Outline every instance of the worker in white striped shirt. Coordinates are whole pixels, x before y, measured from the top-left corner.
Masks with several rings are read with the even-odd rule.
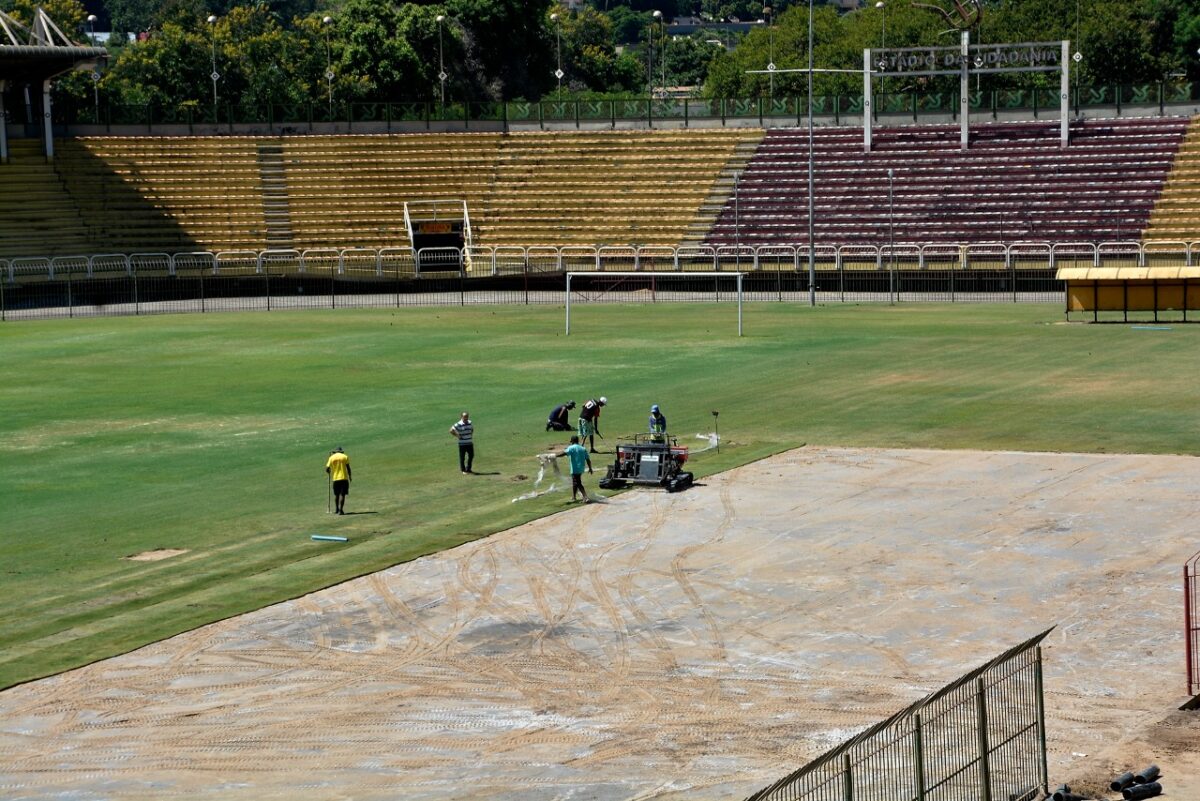
[[[462,411],[460,419],[449,430],[451,435],[457,439],[458,443],[460,470],[464,474],[472,474],[474,454],[473,439],[473,424],[467,411]]]

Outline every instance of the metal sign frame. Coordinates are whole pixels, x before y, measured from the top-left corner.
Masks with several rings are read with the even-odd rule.
[[[1027,72],[1060,72],[1060,146],[1067,149],[1069,143],[1069,103],[1070,41],[1032,42],[1009,44],[970,44],[970,31],[963,31],[958,47],[940,47],[864,49],[863,56],[864,102],[864,152],[872,152],[873,118],[872,76],[897,77],[958,75],[960,79],[960,149],[967,150],[969,146],[969,78],[971,74],[1003,74]],[[1058,64],[1041,64],[1056,59]],[[1014,59],[1017,66],[1008,66]]]

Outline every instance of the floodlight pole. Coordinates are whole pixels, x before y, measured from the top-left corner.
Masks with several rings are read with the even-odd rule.
[[[743,273],[737,272],[737,305],[738,327],[738,336],[742,338],[743,334]]]
[[[875,4],[875,8],[881,11],[881,51],[886,50],[886,33],[887,11],[887,5],[883,0],[879,0]],[[883,81],[881,78],[880,85],[882,94]]]
[[[328,95],[329,121],[333,122],[333,85],[334,73],[332,69],[330,37],[330,27],[333,21],[332,17],[326,15],[322,20],[322,25],[325,30],[325,43],[327,67],[325,73],[325,77],[327,81]]]
[[[217,84],[220,77],[216,69],[215,26],[218,18],[214,15],[210,15],[207,19],[210,29],[211,53],[211,70],[210,77],[212,81],[213,104],[213,122],[215,126],[219,122],[218,101]]]
[[[763,10],[766,17],[766,23],[768,27],[769,45],[769,96],[773,102],[774,94],[774,70],[770,68],[774,66],[773,47],[773,9],[769,6],[765,6]]]
[[[887,172],[888,178],[889,229],[889,268],[890,302],[895,303],[895,273],[894,250],[894,197],[893,193],[894,179],[894,169],[889,168]]]
[[[666,57],[667,49],[666,18],[660,10],[656,10],[653,15],[660,22],[661,28],[661,47],[659,57],[661,64],[663,98],[666,99],[667,95],[667,70]]]
[[[93,84],[95,123],[100,124],[100,117],[98,95],[98,85],[99,79],[98,64],[92,68],[92,80]],[[97,17],[93,14],[89,14],[86,20],[88,24],[90,42],[93,48],[97,47],[94,28]],[[0,115],[0,121],[4,118]]]
[[[737,263],[740,268],[740,229],[739,206],[740,184],[741,171],[734,172],[734,213],[735,235],[735,243],[737,255]]]
[[[813,45],[814,41],[813,28],[813,0],[809,0],[808,9],[808,67],[807,88],[808,92],[807,105],[808,141],[808,252],[809,298],[810,306],[816,306],[815,279],[814,204],[814,165],[813,106]]]
[[[555,75],[557,79],[557,88],[561,100],[562,80],[564,74],[562,70],[561,35],[561,20],[558,13],[551,13],[550,20],[555,23],[556,29],[557,63],[557,69]]]
[[[647,36],[648,51],[647,68],[647,89],[650,100],[647,102],[652,102],[653,96],[654,60],[655,40],[653,26],[651,22]]]
[[[446,73],[444,69],[443,36],[443,24],[445,19],[445,15],[437,15],[436,20],[438,27],[439,61],[440,103],[443,120],[445,117],[445,91]]]

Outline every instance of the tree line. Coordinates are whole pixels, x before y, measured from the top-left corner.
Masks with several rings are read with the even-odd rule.
[[[0,6],[18,19],[30,19],[37,4],[84,42],[93,30],[111,29],[110,54],[96,88],[108,102],[164,108],[203,107],[210,101],[213,72],[222,98],[249,107],[280,104],[390,100],[437,101],[444,87],[450,100],[534,100],[556,97],[641,96],[666,84],[713,98],[803,94],[803,74],[754,75],[771,61],[781,68],[806,66],[808,4],[791,0],[637,0],[590,0],[573,11],[548,0],[441,0],[437,2],[390,2],[386,0],[90,0],[0,0]],[[1189,0],[984,0],[984,14],[973,40],[984,43],[1070,40],[1081,56],[1076,77],[1085,84],[1143,83],[1200,78],[1200,6]],[[860,69],[863,48],[950,45],[957,39],[942,18],[905,0],[870,2],[851,12],[818,0],[814,15],[814,64],[824,68]],[[818,94],[861,92],[861,79],[853,75],[820,75],[815,88]],[[58,93],[90,101],[94,87],[89,76],[77,74],[60,79]],[[989,77],[993,88],[1056,81],[1056,76]],[[889,79],[887,91],[936,90],[939,84]],[[666,25],[682,16],[701,20],[689,35],[671,34]]]

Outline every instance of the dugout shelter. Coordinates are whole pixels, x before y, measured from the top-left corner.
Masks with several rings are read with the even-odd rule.
[[[27,134],[40,136],[43,140],[44,151],[49,161],[54,157],[51,90],[53,78],[71,71],[90,69],[94,71],[107,56],[106,48],[78,44],[65,35],[44,10],[38,7],[30,28],[0,10],[0,165],[9,161],[8,124],[10,117],[20,119],[19,109],[23,108]]]
[[[1190,264],[1171,266],[1155,266],[1139,264],[1129,266],[1103,267],[1099,266],[1058,268],[1056,277],[1065,283],[1067,314],[1078,313],[1091,314],[1093,321],[1099,321],[1101,312],[1120,312],[1123,320],[1128,321],[1130,312],[1150,312],[1157,322],[1161,313],[1181,313],[1183,322],[1188,321],[1188,311],[1200,311],[1200,266]]]

